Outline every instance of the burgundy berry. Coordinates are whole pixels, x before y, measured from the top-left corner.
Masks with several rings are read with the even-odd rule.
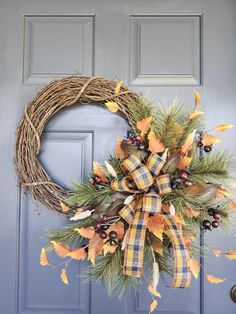
[[[100,238],[105,239],[106,239],[107,235],[105,231],[101,231],[100,236]]]
[[[90,184],[94,185],[95,184],[95,180],[92,178],[90,178],[89,181]]]
[[[96,229],[100,229],[101,227],[101,223],[96,223],[95,228]]]
[[[221,214],[219,212],[215,212],[214,214],[213,212],[213,217],[215,220],[219,220],[221,218]]]
[[[133,140],[130,138],[128,139],[127,139],[125,143],[128,145],[132,145],[133,144]]]
[[[142,137],[139,135],[138,134],[135,138],[135,139],[137,142],[141,142],[142,141]]]
[[[189,187],[192,186],[192,182],[188,181],[190,180],[185,180],[183,184],[184,184],[185,187]]]
[[[212,227],[214,228],[218,228],[220,224],[221,223],[217,220],[214,220],[212,223]]]
[[[102,217],[103,222],[107,222],[109,219],[109,218],[105,213]]]
[[[101,179],[99,176],[96,176],[94,180],[95,180],[95,182],[99,184],[99,182],[100,184],[102,180]]]
[[[186,180],[188,177],[188,173],[186,171],[182,171],[179,175],[179,178],[183,180]]]

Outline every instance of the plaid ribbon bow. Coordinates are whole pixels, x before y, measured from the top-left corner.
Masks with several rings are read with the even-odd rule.
[[[121,166],[127,176],[120,180],[114,180],[111,186],[114,191],[134,193],[135,195],[134,199],[120,210],[119,215],[128,222],[129,226],[125,246],[125,250],[123,270],[124,274],[131,276],[138,277],[142,276],[143,268],[144,252],[146,229],[149,214],[156,214],[160,212],[162,208],[161,197],[159,196],[172,192],[169,174],[160,175],[160,171],[166,162],[159,155],[152,153],[149,158],[146,165],[142,164],[138,157],[132,155],[123,162]],[[180,248],[185,248],[181,239],[178,235],[180,231],[175,225],[176,224],[171,225],[169,216],[166,215],[164,220],[165,225],[172,237],[173,244],[175,245],[175,269],[178,273],[178,278],[184,278],[187,269],[186,262],[184,258],[185,249],[177,251],[178,240]],[[172,287],[182,287],[185,281],[181,279],[176,279],[174,278]],[[186,282],[188,281],[186,276]]]

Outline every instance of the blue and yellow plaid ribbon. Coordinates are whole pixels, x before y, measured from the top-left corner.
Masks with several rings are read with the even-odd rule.
[[[131,203],[126,205],[120,210],[119,214],[129,225],[129,229],[127,230],[123,269],[124,274],[131,276],[140,277],[143,271],[143,266],[145,239],[147,222],[150,214],[156,214],[160,212],[162,208],[161,197],[159,196],[172,192],[169,174],[160,174],[161,170],[165,163],[163,159],[156,154],[151,154],[146,165],[142,164],[139,158],[134,155],[132,155],[123,162],[121,166],[127,176],[120,180],[114,180],[112,183],[112,188],[114,191],[134,193],[135,195]],[[165,226],[169,233],[173,245],[174,255],[174,275],[172,287],[189,287],[191,278],[190,273],[187,267],[187,251],[183,241],[181,230],[177,226],[171,216],[164,212],[163,215]]]
[[[184,243],[184,241],[182,235],[182,230],[178,228],[175,222],[174,221],[172,216],[165,212],[164,212],[162,216],[165,223],[166,228],[170,237],[173,246],[174,260],[174,274],[173,278],[172,287],[177,288],[187,288],[190,286],[191,280],[191,274],[188,268],[187,264],[188,256],[188,252]]]

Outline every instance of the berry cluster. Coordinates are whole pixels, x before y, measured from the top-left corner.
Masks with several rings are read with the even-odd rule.
[[[209,208],[208,210],[208,214],[213,217],[213,221],[212,222],[209,220],[203,220],[202,225],[205,231],[206,230],[211,230],[211,228],[218,228],[220,226],[220,222],[221,216],[220,212],[213,208]]]
[[[92,185],[101,184],[102,183],[102,179],[98,176],[93,176],[95,177],[91,177],[89,180],[89,181]]]
[[[204,145],[201,140],[199,140],[197,145],[199,146],[197,147],[203,147],[204,151],[207,153],[211,152],[213,147],[213,145]]]
[[[134,145],[136,146],[139,151],[143,151],[145,150],[145,146],[144,144],[141,136],[136,134],[130,133],[128,137],[125,141],[125,144],[129,146]]]
[[[101,239],[105,239],[108,237],[109,239],[104,243],[110,243],[110,245],[117,244],[116,237],[117,239],[117,235],[116,231],[110,231],[108,235],[106,231],[110,228],[110,225],[108,223],[111,218],[108,216],[104,214],[102,217],[102,223],[96,223],[95,227],[95,231],[100,234]]]
[[[192,186],[192,182],[188,180],[189,174],[189,173],[186,169],[185,171],[181,171],[181,172],[176,174],[176,175],[171,181],[171,186],[174,190],[176,188],[180,188],[187,187],[185,188]]]

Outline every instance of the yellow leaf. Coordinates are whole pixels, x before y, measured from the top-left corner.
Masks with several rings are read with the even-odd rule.
[[[148,291],[153,295],[157,297],[161,298],[161,295],[158,291],[154,290],[153,286],[150,284],[148,286]]]
[[[95,230],[93,226],[92,226],[85,228],[86,227],[76,228],[73,230],[77,231],[82,237],[86,238],[91,239],[95,236]]]
[[[40,256],[40,264],[43,266],[51,266],[51,264],[48,259],[47,257],[45,248],[42,248]]]
[[[223,195],[224,196],[228,197],[231,196],[232,193],[229,191],[223,188],[219,188],[217,191],[217,195],[219,193]]]
[[[190,258],[192,259],[189,259],[187,263],[188,267],[192,273],[195,278],[198,279],[199,274],[200,270],[200,264],[198,260],[196,259]]]
[[[88,252],[88,258],[92,264],[94,267],[95,265],[95,259],[97,255],[102,253],[103,245],[103,241],[100,237],[99,234],[95,234],[94,238],[89,241]]]
[[[204,113],[204,112],[196,110],[193,110],[193,111],[189,113],[189,119],[191,120],[199,116],[199,115],[203,115]]]
[[[177,213],[174,217],[175,222],[178,224],[185,225],[185,222],[182,216],[183,215],[178,214]]]
[[[233,125],[231,124],[219,124],[221,125],[217,125],[214,129],[215,131],[220,132],[224,132],[229,129],[233,128]]]
[[[216,257],[219,257],[221,254],[221,250],[219,249],[213,249],[213,252]]]
[[[60,205],[62,209],[62,212],[68,212],[70,210],[69,206],[67,206],[64,202],[60,202]]]
[[[150,117],[148,117],[137,122],[136,126],[138,130],[140,130],[142,132],[142,136],[148,133],[149,128],[150,130],[152,119],[151,115]]]
[[[66,246],[63,244],[59,243],[55,241],[51,241],[52,245],[53,243],[54,250],[58,256],[61,256],[59,257],[64,258],[70,251],[70,249]]]
[[[115,147],[116,154],[118,158],[126,158],[128,157],[128,153],[124,151],[121,147],[122,139],[119,137],[117,140],[116,145],[116,149]]]
[[[213,135],[207,133],[203,135],[202,142],[203,145],[208,145],[208,146],[213,144],[220,143],[221,141],[221,139]]]
[[[225,281],[225,279],[223,279],[213,276],[209,274],[206,274],[206,279],[211,283],[215,283],[216,284],[221,283]]]
[[[107,243],[103,245],[103,249],[104,255],[105,256],[109,253],[113,254],[116,250],[117,249],[117,245],[111,245],[108,243]]]
[[[224,253],[227,258],[231,260],[236,260],[236,251],[230,250],[229,250]]]
[[[149,230],[151,232],[158,238],[161,240],[162,240],[162,234],[164,230],[164,222],[162,216],[159,214],[157,214],[148,218],[147,227]]]
[[[153,312],[157,307],[158,303],[156,300],[153,300],[151,304],[150,303],[149,314]]]
[[[194,90],[195,102],[196,107],[198,104],[199,106],[201,102],[201,98],[200,95],[198,91]]]
[[[119,105],[115,102],[113,101],[109,101],[105,103],[105,105],[111,112],[116,113],[119,109]]]
[[[106,177],[105,173],[98,163],[94,161],[93,162],[93,171],[95,175],[99,176],[104,183],[109,182],[109,181]]]
[[[230,207],[236,211],[236,203],[232,201],[230,203]]]
[[[152,131],[150,131],[148,135],[149,145],[149,149],[152,153],[156,153],[163,152],[165,149],[164,145],[161,142],[155,135],[156,134]]]
[[[178,165],[178,169],[183,170],[184,170],[189,167],[191,162],[193,158],[194,157],[189,157],[185,156],[181,158],[179,163]]]
[[[123,83],[123,81],[119,81],[116,85],[115,90],[115,95],[118,95],[120,91],[121,87]]]
[[[189,134],[186,139],[181,149],[181,151],[184,155],[185,154],[191,149],[194,139],[196,131],[195,129],[194,131]]]
[[[185,208],[184,211],[185,215],[190,218],[196,217],[195,218],[199,216],[200,214],[200,212],[199,211],[187,208]]]
[[[67,269],[62,269],[61,272],[61,279],[63,282],[64,283],[67,285],[69,284],[67,275],[66,270]]]
[[[84,260],[86,257],[86,253],[84,248],[83,247],[81,248],[75,249],[69,252],[66,256],[68,256],[74,259],[79,260]]]

